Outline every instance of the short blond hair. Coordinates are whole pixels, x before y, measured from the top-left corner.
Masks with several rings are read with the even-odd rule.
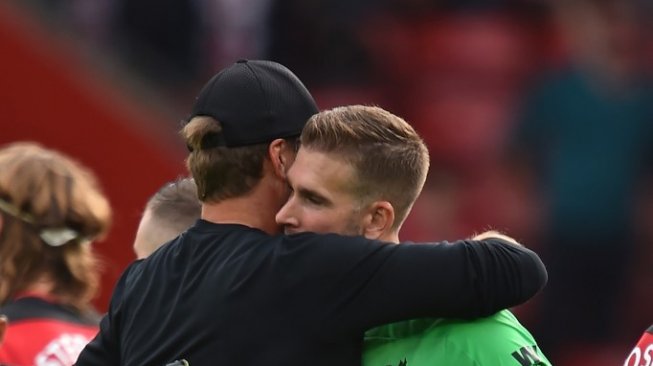
[[[29,142],[19,142],[3,147],[0,151],[0,192],[2,223],[0,230],[0,303],[4,303],[44,276],[53,282],[52,294],[61,302],[83,310],[88,308],[99,287],[99,261],[91,246],[86,242],[102,237],[108,231],[111,219],[111,209],[108,201],[101,191],[92,172],[77,162],[60,153]],[[47,244],[42,232],[52,230],[68,230],[77,234],[74,238],[65,238],[56,244]]]
[[[399,229],[423,187],[429,167],[429,154],[426,145],[410,124],[401,118],[381,108],[374,106],[352,105],[323,111],[311,117],[307,123],[300,138],[300,147],[307,149],[336,155],[353,166],[356,176],[351,183],[352,191],[362,202],[381,199],[389,201],[395,209],[395,222],[392,228]]]
[[[138,231],[135,246],[141,256],[148,256],[162,245],[176,237],[193,225],[201,216],[201,203],[198,198],[196,184],[192,178],[181,178],[164,185],[147,201]]]

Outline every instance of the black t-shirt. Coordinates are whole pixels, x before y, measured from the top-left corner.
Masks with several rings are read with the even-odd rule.
[[[186,359],[191,366],[212,365],[322,365],[337,366],[360,365],[363,331],[374,326],[404,319],[423,317],[479,317],[521,303],[535,294],[546,283],[546,272],[542,263],[533,252],[497,239],[480,242],[464,241],[453,243],[396,245],[354,237],[305,233],[288,236],[270,236],[259,230],[240,225],[211,223],[200,219],[193,227],[143,261],[135,262],[126,270],[115,288],[108,315],[103,318],[100,332],[79,357],[78,365],[122,365],[127,366],[164,365],[178,359]]]

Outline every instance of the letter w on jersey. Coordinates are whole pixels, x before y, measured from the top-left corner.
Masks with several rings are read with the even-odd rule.
[[[537,353],[537,346],[525,346],[516,351],[512,353],[512,356],[518,361],[521,366],[533,366],[542,365],[543,363]]]

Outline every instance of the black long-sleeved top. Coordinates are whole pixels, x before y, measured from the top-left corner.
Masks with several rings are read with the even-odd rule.
[[[261,231],[240,225],[211,223],[200,219],[193,227],[143,261],[135,262],[123,274],[115,288],[108,313],[102,320],[99,334],[82,353],[76,365],[123,365],[127,366],[164,365],[178,359],[186,359],[192,366],[215,365],[321,365],[338,366],[359,365],[364,331],[374,326],[405,319],[423,317],[480,317],[526,301],[543,287],[547,279],[546,268],[534,252],[498,239],[449,243],[396,245],[354,237],[306,233],[287,236],[270,236]]]

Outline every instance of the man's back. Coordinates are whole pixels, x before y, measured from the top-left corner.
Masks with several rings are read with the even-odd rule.
[[[261,231],[238,225],[217,225],[201,221],[196,226],[152,256],[148,261],[135,265],[124,281],[124,301],[113,316],[120,329],[120,365],[164,365],[176,359],[186,359],[192,365],[240,365],[281,364],[282,360],[295,360],[315,364],[308,355],[316,354],[332,355],[340,360],[344,354],[356,355],[356,350],[347,345],[347,340],[319,333],[325,312],[311,304],[318,301],[303,284],[300,276],[287,265],[288,272],[284,272],[285,253],[277,252],[278,246],[270,242],[270,237]],[[315,349],[316,345],[323,348],[330,342],[334,343],[334,349]],[[147,329],[143,317],[149,317]]]
[[[512,246],[465,243],[434,245],[387,245],[365,239],[308,233],[289,236],[270,236],[259,230],[240,225],[211,223],[200,219],[192,228],[145,260],[134,264],[127,270],[116,287],[108,316],[103,319],[99,336],[88,346],[78,361],[78,365],[164,365],[178,359],[185,359],[192,365],[359,365],[363,330],[404,317],[418,317],[426,314],[474,316],[506,306],[505,300],[524,301],[541,286],[542,279],[516,283],[507,262],[522,261],[522,269],[534,274],[531,266],[537,264],[523,257],[536,255],[514,250]],[[477,273],[480,268],[493,268],[497,273]],[[480,263],[478,269],[464,263]],[[483,256],[489,250],[494,254],[488,257]],[[487,278],[493,278],[491,283],[483,282]]]

